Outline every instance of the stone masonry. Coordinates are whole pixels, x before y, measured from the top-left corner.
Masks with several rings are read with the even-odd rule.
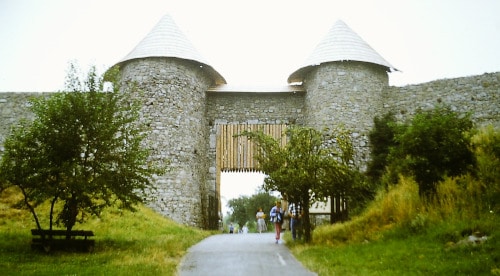
[[[401,120],[410,118],[418,108],[429,109],[441,102],[460,112],[472,112],[472,117],[478,126],[492,125],[500,129],[500,72],[460,78],[438,80],[422,84],[399,87],[379,85],[385,79],[376,71],[375,85],[371,84],[372,78],[363,86],[358,78],[354,86],[344,90],[338,87],[339,78],[346,77],[346,85],[353,81],[349,74],[365,74],[358,63],[349,68],[348,63],[334,63],[314,74],[314,78],[302,86],[308,88],[293,92],[218,92],[213,89],[208,93],[209,79],[201,72],[196,72],[197,68],[178,60],[153,59],[139,60],[134,63],[139,69],[123,68],[124,74],[135,80],[143,86],[153,85],[159,88],[143,94],[143,121],[151,126],[149,145],[153,151],[153,159],[158,161],[171,160],[172,174],[157,180],[158,194],[150,205],[157,211],[179,222],[205,228],[203,208],[207,206],[207,196],[215,193],[215,125],[220,124],[277,124],[281,123],[306,125],[326,127],[342,124],[352,130],[358,152],[362,152],[362,160],[367,160],[368,144],[367,135],[371,128],[374,116],[394,111]],[[32,119],[33,115],[29,111],[29,97],[49,97],[51,93],[19,93],[5,92],[0,94],[0,155],[3,150],[3,142],[11,129],[21,118]],[[339,70],[334,79],[323,81],[317,78],[323,71]],[[307,99],[310,89],[322,89],[320,99]],[[142,71],[151,77],[142,78],[135,70]],[[168,64],[170,69],[153,69]],[[334,65],[341,65],[336,70]],[[182,93],[171,93],[178,90]]]
[[[228,89],[222,76],[198,57],[191,46],[175,47],[173,53],[156,52],[155,47],[171,37],[169,33],[175,31],[174,39],[181,36],[170,19],[166,17],[127,58],[119,62],[123,83],[135,83],[140,90],[129,96],[139,97],[143,104],[141,119],[150,129],[146,145],[152,152],[151,159],[157,162],[170,162],[170,172],[154,180],[158,191],[149,198],[149,205],[158,212],[180,223],[203,228],[215,228],[219,219],[218,212],[217,176],[216,153],[217,126],[227,124],[283,124],[309,126],[319,129],[343,126],[352,132],[358,162],[362,167],[369,159],[368,133],[372,129],[374,117],[393,111],[401,121],[412,117],[416,109],[429,109],[438,104],[447,104],[460,113],[470,112],[477,126],[492,125],[500,129],[500,72],[450,79],[437,80],[425,83],[400,87],[388,85],[388,72],[391,66],[356,36],[343,24],[336,25],[329,39],[333,38],[336,46],[335,51],[345,53],[330,59],[317,55],[310,62],[291,75],[290,83],[301,82],[283,88],[271,90],[239,89]],[[16,93],[2,92],[0,96],[0,155],[4,152],[3,144],[11,128],[24,118],[30,120],[34,116],[29,110],[29,97],[48,97],[51,93]],[[358,41],[357,49],[365,49],[361,58],[351,55],[349,44],[342,46],[346,42]],[[327,42],[320,47],[329,47]],[[333,51],[319,51],[324,54]],[[350,39],[342,40],[345,35]]]

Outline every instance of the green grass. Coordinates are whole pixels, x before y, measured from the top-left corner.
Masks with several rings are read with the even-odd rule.
[[[475,212],[471,210],[479,210],[470,196],[466,193],[459,194],[456,190],[456,181],[445,181],[442,185],[448,196],[441,195],[440,198],[447,200],[426,202],[420,199],[414,183],[407,179],[401,179],[400,184],[392,190],[380,195],[364,213],[348,222],[318,227],[313,231],[313,243],[309,244],[291,242],[289,234],[285,236],[292,253],[309,269],[321,275],[500,275],[500,216],[494,212],[485,210]],[[484,243],[477,245],[465,245],[460,242],[476,231],[488,237]]]
[[[36,226],[28,212],[10,208],[8,203],[3,196],[0,205],[0,275],[174,275],[181,259],[186,253],[188,248],[212,233],[180,225],[141,205],[137,213],[121,212],[117,209],[109,210],[99,219],[93,219],[83,225],[77,225],[74,229],[90,230],[94,231],[96,243],[94,251],[90,253],[58,251],[46,253],[31,249],[30,245],[31,237],[30,229]]]
[[[443,231],[438,226],[427,233],[402,237],[399,232],[392,236],[389,232],[387,237],[369,242],[329,246],[317,244],[310,245],[294,244],[289,245],[293,253],[306,267],[320,275],[493,275],[500,275],[500,243],[497,238],[500,233],[497,229],[485,244],[478,246],[462,246],[450,247],[448,239],[442,239],[443,235],[437,235],[431,231]],[[393,230],[396,232],[405,231],[401,230]]]
[[[400,185],[377,198],[365,213],[345,223],[318,227],[313,231],[313,243],[307,244],[291,241],[289,230],[285,234],[286,245],[304,266],[320,275],[500,275],[500,220],[498,214],[489,212],[478,214],[464,208],[463,196],[456,194],[455,199],[441,202],[440,207],[423,202],[417,197],[414,182],[402,179]],[[0,200],[0,275],[175,275],[179,263],[190,247],[213,233],[179,225],[141,205],[136,213],[124,212],[114,208],[106,211],[100,219],[92,219],[84,225],[77,225],[76,229],[91,230],[95,233],[96,247],[92,253],[61,252],[44,253],[30,249],[31,230],[35,225],[29,213],[11,207],[16,194],[5,190]],[[489,238],[484,244],[476,246],[457,246],[460,240],[477,231],[486,234]],[[454,183],[448,180],[446,193],[453,194]]]

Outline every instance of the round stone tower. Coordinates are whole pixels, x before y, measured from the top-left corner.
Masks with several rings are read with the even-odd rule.
[[[377,53],[360,37],[354,32],[342,21],[337,21],[300,69],[291,74],[288,79],[288,83],[302,82],[306,91],[305,103],[306,115],[305,124],[320,130],[324,128],[333,128],[340,125],[344,126],[353,133],[353,140],[356,151],[358,164],[363,167],[367,160],[369,155],[367,131],[372,128],[374,115],[383,114],[381,110],[381,94],[384,87],[388,86],[388,72],[394,68]]]
[[[152,159],[156,162],[171,162],[169,173],[156,179],[157,190],[150,200],[150,207],[180,223],[198,227],[206,228],[207,193],[208,160],[208,129],[205,117],[206,99],[206,91],[210,86],[226,83],[223,77],[203,59],[169,16],[163,17],[145,38],[124,58],[119,62],[122,85],[133,82],[137,87],[131,97],[139,97],[143,103],[141,118],[150,128],[147,142],[152,151]]]

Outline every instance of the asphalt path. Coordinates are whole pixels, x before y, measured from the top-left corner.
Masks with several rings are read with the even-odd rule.
[[[307,270],[297,260],[281,240],[279,244],[275,244],[274,233],[250,233],[246,234],[220,234],[211,236],[190,248],[178,267],[178,276],[203,275],[253,275],[285,275],[289,276],[316,275],[316,274]]]

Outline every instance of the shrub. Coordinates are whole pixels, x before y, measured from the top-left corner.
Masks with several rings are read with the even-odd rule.
[[[436,186],[438,182],[443,180],[445,176],[458,176],[468,172],[475,163],[474,155],[471,149],[471,133],[473,130],[473,124],[469,115],[463,116],[445,106],[439,106],[431,110],[425,111],[419,111],[412,120],[410,124],[400,129],[395,138],[399,145],[392,150],[390,158],[393,165],[398,167],[402,165],[403,173],[414,176],[419,186],[419,194],[433,197],[436,191]]]
[[[368,164],[366,175],[376,182],[385,172],[385,168],[388,164],[388,159],[387,158],[390,152],[390,148],[396,146],[394,138],[396,133],[395,127],[396,120],[393,113],[389,112],[383,116],[374,118],[374,127],[368,135],[371,147],[371,154],[370,152],[371,159]]]
[[[498,200],[500,197],[500,131],[490,126],[480,130],[480,132],[473,137],[472,141],[477,161],[477,175],[480,180],[481,185],[477,191],[482,195],[481,200],[485,203],[484,207],[497,214],[500,210],[500,206]]]

